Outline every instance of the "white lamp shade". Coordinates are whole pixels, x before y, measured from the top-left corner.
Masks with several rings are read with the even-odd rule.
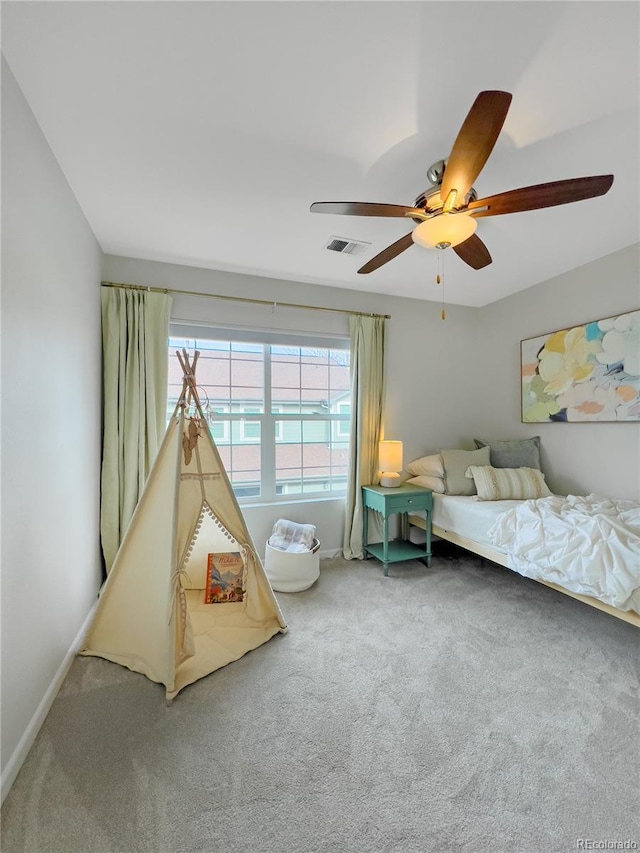
[[[475,232],[477,225],[476,220],[466,213],[443,213],[419,224],[412,232],[412,241],[426,248],[434,248],[438,246],[455,246],[465,241]]]
[[[390,440],[384,440],[379,443],[379,467],[382,475],[380,482],[382,486],[395,486],[400,484],[399,472],[403,470],[403,445],[402,441]]]

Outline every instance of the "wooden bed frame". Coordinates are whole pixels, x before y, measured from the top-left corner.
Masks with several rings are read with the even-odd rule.
[[[432,524],[432,535],[440,538],[474,553],[481,557],[509,569],[507,554],[500,551],[456,533]],[[541,580],[539,582],[562,593],[640,628],[640,615],[634,611],[622,611],[592,597],[587,596],[572,592],[554,583]],[[426,530],[426,522],[423,517],[410,515],[407,524]]]

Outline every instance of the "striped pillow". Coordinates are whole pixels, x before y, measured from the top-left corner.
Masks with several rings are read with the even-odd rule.
[[[476,499],[488,501],[497,500],[525,500],[541,498],[552,494],[545,482],[544,476],[541,471],[529,467],[509,468],[496,468],[489,466],[469,466],[465,473],[466,477],[474,480],[477,492]]]

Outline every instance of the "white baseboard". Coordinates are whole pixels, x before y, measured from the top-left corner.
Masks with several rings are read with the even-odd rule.
[[[319,550],[319,559],[331,559],[344,556],[341,547],[340,549],[328,550]]]
[[[97,598],[96,600],[63,660],[13,753],[7,763],[1,775],[1,795],[0,804],[4,801],[20,770],[50,709],[79,650],[86,634],[98,603]]]

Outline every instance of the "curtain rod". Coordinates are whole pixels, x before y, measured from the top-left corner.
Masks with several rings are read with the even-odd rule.
[[[265,305],[269,306],[332,312],[358,316],[363,316],[390,319],[392,315],[326,307],[322,307],[253,298],[213,294],[203,292],[166,288],[102,281],[100,286],[136,290],[151,292],[168,293],[202,297],[206,297],[248,303]]]

